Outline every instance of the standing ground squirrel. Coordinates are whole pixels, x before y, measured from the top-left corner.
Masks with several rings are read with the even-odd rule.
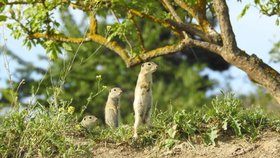
[[[138,78],[135,90],[135,95],[133,105],[135,115],[134,132],[134,136],[132,137],[136,138],[138,137],[137,130],[137,129],[141,123],[146,124],[147,124],[149,128],[151,125],[150,116],[151,118],[152,97],[152,83],[153,85],[152,78],[152,73],[156,71],[157,70],[157,66],[158,65],[153,62],[146,62],[141,65],[141,69]]]
[[[120,106],[120,98],[122,91],[120,88],[114,87],[116,88],[112,88],[109,93],[105,108],[105,123],[112,128],[114,127],[118,127],[119,126]]]

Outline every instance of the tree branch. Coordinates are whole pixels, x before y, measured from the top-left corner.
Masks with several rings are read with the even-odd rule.
[[[88,14],[89,14],[90,24],[89,31],[89,35],[93,35],[97,34],[97,22],[95,12],[94,14],[91,10]]]
[[[151,20],[157,23],[166,28],[167,28],[172,31],[176,34],[178,35],[182,32],[178,32],[178,30],[172,25],[167,21],[163,20],[153,16],[149,15],[133,9],[131,9],[130,11],[129,9],[129,14],[137,16],[142,18],[146,18]]]
[[[174,17],[177,22],[182,23],[183,23],[183,22],[180,17],[179,17],[174,9],[170,3],[169,0],[162,0],[162,2],[165,8],[166,7],[167,8],[173,17]]]
[[[0,5],[22,5],[37,4],[41,4],[44,2],[40,1],[35,1],[31,2],[23,1],[16,1],[14,2],[0,2]]]
[[[267,89],[271,95],[276,99],[279,104],[280,102],[280,74],[275,70],[265,63],[255,55],[249,55],[245,52],[238,48],[236,42],[235,37],[230,21],[227,4],[225,0],[213,0],[215,9],[217,13],[219,23],[221,30],[223,45],[221,51],[217,51],[216,53],[220,54],[226,61],[234,65],[247,73],[251,80],[258,83]]]
[[[130,67],[140,63],[151,59],[156,57],[165,55],[169,54],[173,54],[181,51],[183,48],[188,47],[199,47],[210,51],[217,54],[221,54],[222,50],[222,47],[218,45],[207,42],[205,42],[188,38],[186,38],[177,43],[178,44],[169,45],[159,48],[154,49],[142,54],[141,54],[134,58],[131,58],[127,63],[128,67]]]
[[[128,61],[129,59],[129,58],[125,49],[118,45],[118,43],[114,41],[109,41],[104,37],[100,35],[95,34],[91,35],[89,35],[85,38],[81,38],[67,37],[63,35],[50,35],[42,33],[35,33],[29,35],[29,39],[37,39],[41,38],[49,40],[57,41],[61,42],[65,42],[78,44],[88,42],[94,42],[102,45],[111,50],[120,56],[124,61]]]
[[[198,0],[194,6],[192,7],[188,5],[185,1],[181,0],[175,0],[175,1],[178,5],[189,13],[192,17],[196,19],[199,24],[201,30],[205,33],[208,40],[206,41],[213,42],[214,42],[218,44],[221,43],[220,35],[215,31],[209,22],[206,17],[206,0]]]
[[[250,56],[245,52],[238,48],[237,47],[236,52],[230,52],[224,49],[223,50],[220,54],[226,61],[234,65],[244,71],[248,75],[251,80],[255,82],[260,84],[262,86],[276,99],[279,104],[280,102],[280,74],[275,70],[265,63],[255,55],[254,54]]]
[[[139,55],[135,57],[130,59],[127,63],[127,66],[130,67],[140,63],[151,59],[156,57],[165,55],[169,54],[173,54],[178,52],[184,48],[187,44],[185,40],[182,40],[182,41],[176,44],[164,46],[164,47],[154,49],[145,53]]]
[[[98,34],[94,35],[89,36],[89,37],[92,41],[102,45],[106,47],[114,52],[120,56],[125,62],[129,60],[129,58],[128,54],[125,50],[125,49],[121,47],[118,43],[114,41],[110,41],[104,37],[100,35],[96,35]]]
[[[197,12],[184,1],[180,0],[175,0],[176,3],[182,8],[188,12],[191,16],[197,20],[198,20],[196,13]]]
[[[85,42],[90,42],[91,40],[87,38],[79,38],[67,37],[63,35],[53,34],[50,35],[42,33],[36,32],[38,33],[29,34],[28,37],[30,40],[35,39],[43,38],[44,39],[56,41],[62,42],[66,42],[78,44]]]
[[[208,50],[219,55],[220,55],[222,51],[222,47],[216,44],[211,43],[197,40],[191,39],[190,41],[190,45],[201,48]]]
[[[181,0],[175,0],[175,1],[178,5],[189,13],[192,17],[196,19],[199,24],[204,30],[208,31],[210,24],[206,18],[206,1],[204,0],[197,0],[195,5],[193,6],[189,6],[185,1]]]
[[[41,4],[45,3],[41,0],[36,0],[38,1],[27,2],[29,1],[23,1],[7,2],[0,2],[0,8],[3,5],[11,5],[9,6],[16,5],[32,5],[37,4]],[[60,3],[63,4],[70,4],[70,6],[72,6],[74,8],[78,8],[82,10],[89,10],[84,8],[86,7],[82,6],[78,5],[80,4],[75,3],[71,3],[71,1],[69,0],[61,0]]]
[[[237,47],[237,44],[235,38],[234,32],[233,32],[230,20],[228,8],[226,3],[225,0],[213,0],[214,8],[216,12],[218,19],[221,31],[221,33],[223,44],[225,47],[225,48],[230,50],[234,52],[238,52],[236,51]]]
[[[198,36],[202,39],[206,41],[214,41],[217,43],[219,43],[219,35],[215,36],[211,36],[211,37],[203,32],[203,30],[201,30],[200,26],[193,24],[179,23],[169,19],[165,20],[160,19],[156,17],[140,12],[136,10],[131,9],[129,12],[129,14],[137,16],[142,18],[146,18],[174,32],[178,35],[183,38],[184,36],[183,32],[185,32],[189,34]]]

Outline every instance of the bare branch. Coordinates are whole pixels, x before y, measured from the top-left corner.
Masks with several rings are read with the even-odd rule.
[[[127,62],[127,66],[130,67],[140,63],[151,59],[156,57],[165,55],[169,54],[173,54],[179,52],[187,44],[183,41],[180,42],[176,44],[166,46],[159,48],[154,49],[145,53],[139,55],[131,59]]]
[[[160,19],[151,15],[146,14],[136,10],[132,9],[130,11],[129,9],[129,14],[130,14],[141,17],[142,18],[146,18],[151,20],[159,24],[164,27],[170,29],[168,30],[172,30],[175,34],[179,35],[181,33],[177,31],[179,30],[175,30],[177,29],[167,21]]]
[[[195,40],[191,39],[193,40],[190,40],[190,44],[193,46],[205,49],[217,54],[221,55],[222,49],[222,47],[218,45],[207,42]]]
[[[23,5],[36,4],[40,4],[44,3],[40,0],[39,1],[29,2],[25,1],[21,1],[9,2],[0,2],[0,5]]]
[[[176,3],[182,8],[187,11],[190,15],[196,19],[198,19],[196,16],[196,11],[185,2],[181,0],[175,0]]]
[[[32,33],[34,34],[29,34],[28,38],[31,39],[37,39],[41,38],[55,41],[63,42],[67,42],[72,43],[79,44],[83,42],[88,42],[91,40],[89,39],[79,38],[67,37],[63,35],[59,35],[55,34],[50,35],[42,33]]]
[[[145,53],[139,55],[134,58],[133,58],[128,61],[127,62],[127,66],[130,67],[140,63],[151,59],[156,57],[165,55],[169,54],[173,54],[181,51],[183,48],[188,47],[199,47],[208,50],[217,54],[221,54],[222,50],[222,47],[219,46],[208,42],[206,42],[195,40],[188,38],[186,38],[184,39],[178,43],[177,44],[169,45],[151,50]]]
[[[162,0],[163,5],[166,7],[175,19],[177,22],[182,23],[183,23],[182,19],[178,16],[176,12],[170,3],[169,0]]]
[[[199,24],[199,28],[205,33],[208,39],[207,41],[216,42],[214,43],[219,43],[221,42],[219,34],[215,31],[206,17],[206,4],[207,4],[206,0],[197,0],[195,5],[193,6],[189,6],[185,1],[181,0],[175,0],[175,1],[178,5],[189,13],[192,17],[196,19]]]
[[[214,10],[215,8],[218,19],[221,31],[222,41],[223,39],[223,45],[228,49],[236,53],[237,45],[234,33],[232,29],[232,26],[230,20],[228,8],[226,3],[225,0],[213,0],[214,6]]]
[[[16,5],[29,5],[42,4],[45,2],[42,0],[38,0],[36,1],[29,2],[27,1],[23,1],[7,2],[0,2],[0,8],[3,5],[7,5],[11,6]],[[61,0],[60,3],[61,4],[71,4],[69,5],[75,9],[76,8],[86,11],[90,10],[85,6],[82,6],[76,3],[71,3],[71,1],[69,0]]]
[[[90,35],[85,38],[79,38],[67,37],[63,35],[50,35],[42,33],[35,33],[29,35],[29,39],[37,39],[41,38],[55,41],[73,43],[78,44],[88,42],[95,42],[102,45],[111,50],[120,56],[124,61],[128,61],[129,58],[125,49],[118,45],[118,43],[114,41],[109,41],[104,37],[100,35],[94,34],[95,35]]]
[[[140,12],[136,10],[131,10],[130,9],[129,14],[141,17],[142,18],[146,18],[152,21],[157,23],[162,26],[172,31],[177,35],[183,38],[184,38],[184,36],[183,32],[185,32],[189,34],[198,36],[202,39],[206,41],[214,41],[211,39],[215,38],[219,38],[216,36],[210,37],[204,33],[200,26],[193,24],[179,23],[172,20],[163,20],[153,16]],[[217,41],[219,40],[214,40]]]
[[[97,35],[92,35],[89,37],[92,41],[102,45],[113,51],[119,55],[125,62],[129,60],[129,58],[128,54],[125,50],[125,49],[121,47],[118,43],[114,41],[110,41],[104,37],[100,35],[99,35],[95,34]]]
[[[92,35],[97,34],[97,22],[95,13],[93,13],[92,11],[88,13],[89,15],[90,21],[89,34]]]

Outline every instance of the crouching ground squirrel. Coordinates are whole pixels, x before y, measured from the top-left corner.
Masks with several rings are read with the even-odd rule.
[[[122,91],[120,88],[114,87],[116,88],[112,88],[109,93],[105,108],[105,123],[112,128],[114,127],[118,127],[119,126],[120,106],[120,98]]]
[[[98,119],[94,116],[93,115],[89,115],[87,116],[86,116],[82,119],[81,124],[83,127],[90,130],[91,129],[98,123]]]
[[[135,95],[133,105],[135,115],[134,132],[134,136],[132,137],[136,138],[138,137],[137,130],[139,126],[141,123],[145,124],[149,127],[151,126],[151,122],[150,117],[151,117],[152,99],[152,83],[153,85],[152,78],[152,73],[153,73],[157,70],[157,66],[158,65],[153,62],[146,62],[141,65],[141,69],[138,78],[135,90]]]

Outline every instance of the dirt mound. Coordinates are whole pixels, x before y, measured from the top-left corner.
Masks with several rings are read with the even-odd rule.
[[[155,147],[151,147],[143,149],[139,149],[133,148],[127,145],[119,144],[120,145],[112,144],[107,144],[101,143],[96,146],[93,151],[94,157],[103,158],[113,157],[116,158],[131,157],[135,158],[158,157],[165,157],[188,158],[186,157],[195,158],[223,158],[227,157],[250,158],[254,157],[257,158],[261,157],[264,158],[273,158],[280,157],[280,134],[275,132],[264,132],[254,143],[246,141],[245,139],[227,139],[223,141],[218,141],[216,146],[198,145],[191,145],[190,143],[184,142],[180,144],[175,146],[172,150],[159,150]]]

